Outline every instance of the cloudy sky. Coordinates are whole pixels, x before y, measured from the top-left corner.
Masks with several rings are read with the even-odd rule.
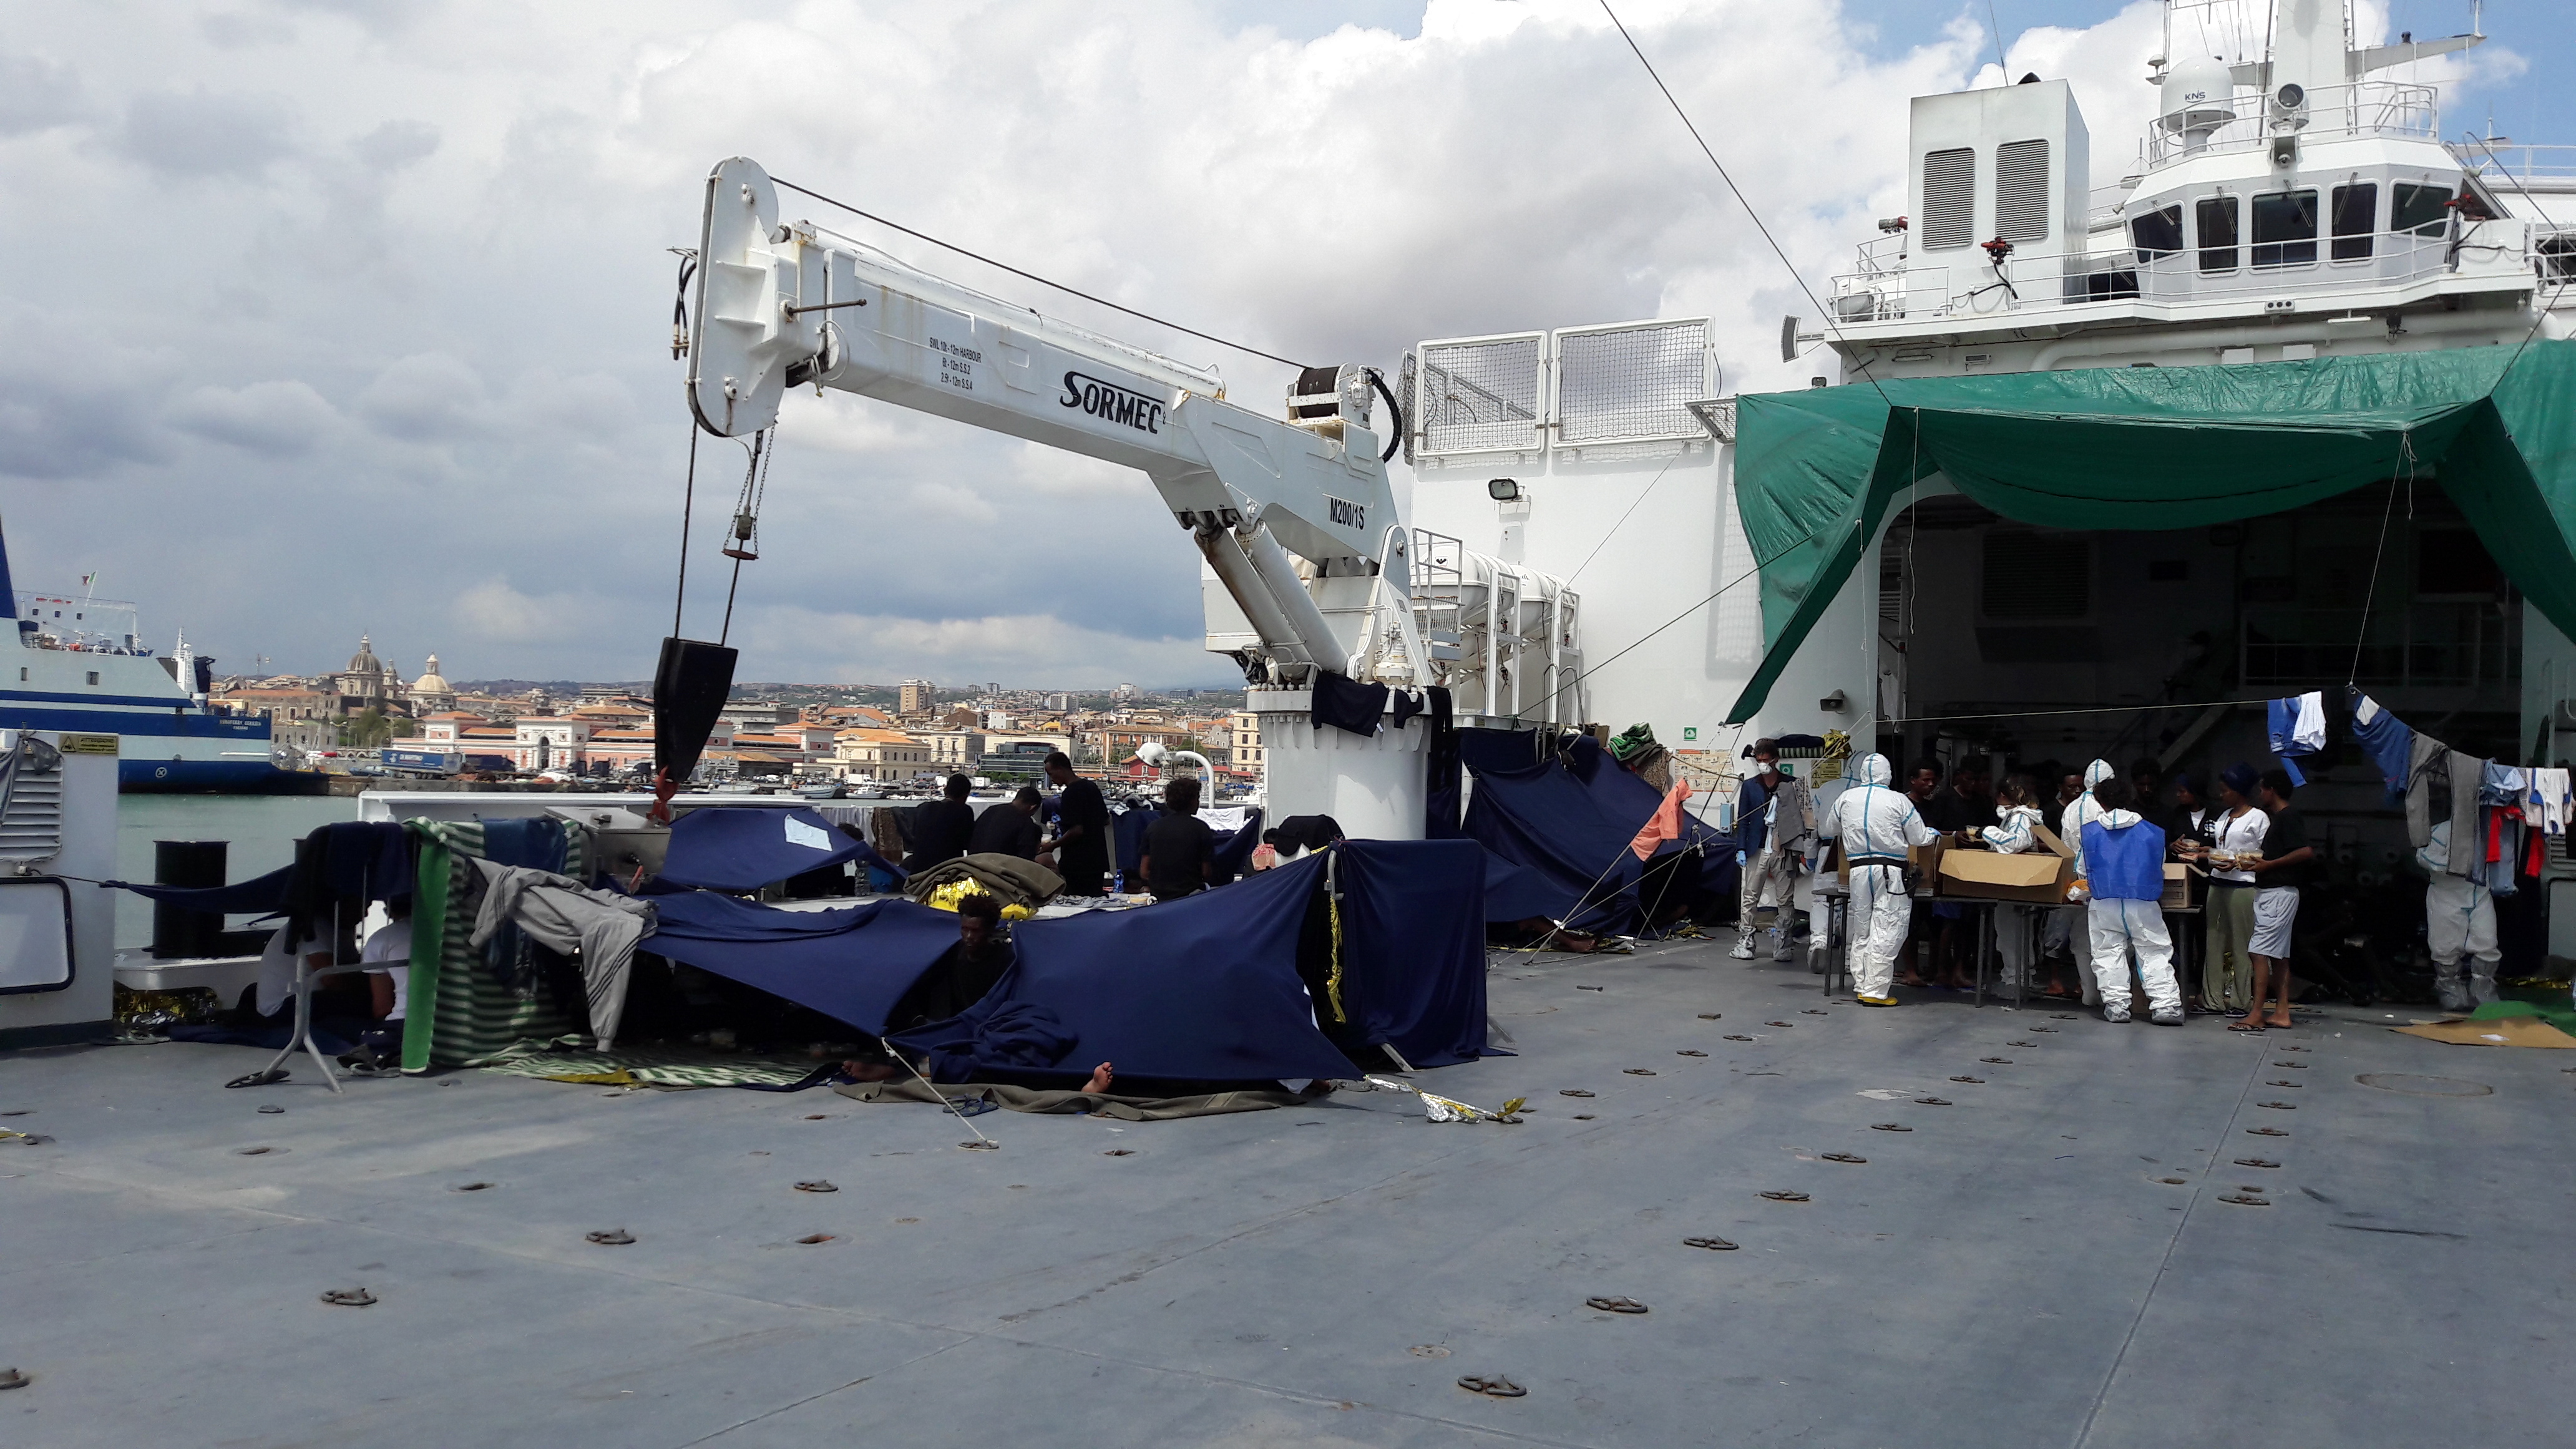
[[[717,0],[225,0],[219,4],[9,3],[0,45],[0,504],[19,588],[64,586],[95,570],[100,594],[138,600],[153,644],[181,626],[226,669],[336,667],[363,629],[407,673],[435,650],[451,677],[642,678],[671,619],[687,421],[668,341],[676,247],[694,243],[708,166],[743,153],[780,175],[1070,284],[1287,356],[1393,365],[1415,339],[1662,315],[1715,315],[1730,390],[1795,385],[1772,351],[1780,314],[1809,310],[1609,28],[1596,0],[746,4]],[[803,394],[782,425],[758,563],[745,569],[732,627],[747,680],[1222,684],[1232,670],[1199,650],[1196,557],[1138,475],[848,398]],[[1994,14],[2012,72],[2073,77],[2097,143],[2096,177],[2125,171],[2154,92],[2138,80],[2161,35],[2155,1],[1613,0],[1805,275],[1818,284],[1901,198],[1906,96],[1996,82]],[[2487,45],[2453,75],[2444,124],[2576,143],[2558,4],[2494,0]],[[1283,369],[1138,323],[812,209],[910,259],[1069,319],[1224,370],[1238,401],[1276,398]],[[740,476],[737,447],[706,444],[687,632],[712,637],[725,603],[712,530]],[[2465,30],[2466,0],[2369,4],[2364,30]]]

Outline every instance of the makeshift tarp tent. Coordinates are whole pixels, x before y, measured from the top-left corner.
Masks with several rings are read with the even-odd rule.
[[[1700,890],[1722,892],[1734,869],[1732,838],[1686,816],[1684,842],[1665,842],[1650,865],[1637,859],[1629,845],[1662,801],[1654,786],[1621,769],[1591,737],[1577,737],[1561,755],[1534,764],[1502,764],[1535,756],[1534,734],[1461,730],[1464,763],[1475,779],[1462,831],[1507,863],[1525,868],[1537,881],[1515,893],[1510,920],[1540,913],[1582,930],[1630,930],[1640,910],[1637,887],[1650,868],[1681,872],[1656,892]]]
[[[2336,357],[2261,365],[2076,370],[1870,383],[1739,398],[1735,486],[1744,529],[1759,569],[1766,656],[1728,716],[1739,723],[1760,709],[1774,680],[1848,578],[1898,494],[1936,473],[1999,516],[2048,528],[2168,531],[2275,513],[2392,478],[2434,475],[2523,595],[2564,633],[2576,634],[2576,341],[2533,341],[2526,345]]]
[[[882,860],[870,847],[840,832],[809,808],[726,807],[696,809],[673,822],[665,864],[656,878],[664,883],[723,891],[747,892],[854,859]]]
[[[790,911],[701,890],[653,896],[660,925],[640,948],[810,1008],[874,1035],[883,1033],[899,1000],[959,937],[958,916],[899,898],[876,899],[844,910]]]
[[[1487,1018],[1483,896],[1489,856],[1474,840],[1404,842],[1353,840],[1335,847],[1334,881],[1343,895],[1337,1002],[1323,1003],[1357,1025],[1364,1043],[1391,1045],[1411,1066],[1428,1068],[1472,1060],[1485,1051]]]
[[[1308,900],[1321,883],[1322,857],[1310,857],[1225,888],[1141,909],[1096,912],[1019,924],[1013,931],[1017,962],[981,1002],[957,1018],[896,1035],[895,1044],[932,1055],[939,1080],[967,1081],[995,1071],[1081,1079],[1101,1060],[1112,1061],[1121,1075],[1209,1081],[1343,1077],[1354,1067],[1322,1034],[1296,965],[1297,943]],[[1071,1043],[1053,1063],[1032,1064],[995,1039],[998,1033],[1037,1016]]]

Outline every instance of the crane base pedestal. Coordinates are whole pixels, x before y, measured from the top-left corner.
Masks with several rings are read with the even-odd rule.
[[[1333,726],[1317,727],[1310,722],[1310,695],[1307,691],[1248,690],[1246,708],[1258,716],[1265,765],[1266,821],[1271,824],[1298,815],[1332,815],[1350,839],[1416,840],[1424,838],[1431,734],[1429,717],[1418,714],[1399,728],[1388,715],[1374,737],[1364,737]]]

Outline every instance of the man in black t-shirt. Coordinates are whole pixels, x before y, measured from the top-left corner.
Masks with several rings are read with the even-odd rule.
[[[1166,785],[1163,813],[1147,827],[1139,869],[1157,902],[1177,899],[1205,889],[1212,871],[1213,831],[1196,817],[1201,787],[1195,778],[1185,776]]]
[[[1034,787],[1023,786],[1010,802],[989,807],[977,817],[968,845],[968,854],[1004,854],[1034,861],[1040,845],[1040,831],[1035,819],[1041,800]]]
[[[2303,815],[2290,805],[2294,787],[2286,770],[2265,771],[2259,781],[2257,801],[2269,819],[2262,843],[2262,859],[2250,868],[2256,879],[2255,928],[2250,947],[2254,978],[2248,1011],[2238,1024],[2284,1029],[2294,1025],[2291,1008],[2294,991],[2290,969],[2293,929],[2300,902],[2300,888],[2314,881],[2317,855],[2310,844]],[[2267,991],[2276,988],[2278,1001],[2268,1016],[2264,1016]]]
[[[909,874],[917,874],[966,853],[975,823],[973,809],[965,803],[973,782],[963,774],[952,774],[946,781],[942,799],[927,802],[915,809],[904,831],[911,847],[903,864]]]
[[[1063,894],[1075,896],[1102,896],[1108,868],[1108,810],[1097,784],[1077,776],[1067,755],[1060,751],[1049,754],[1044,764],[1049,781],[1059,787],[1056,812],[1060,827],[1052,868],[1065,880]]]

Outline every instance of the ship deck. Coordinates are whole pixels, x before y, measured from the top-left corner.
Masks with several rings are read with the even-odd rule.
[[[1823,998],[1805,970],[1727,961],[1724,936],[1611,958],[1495,957],[1492,1009],[1521,1054],[1421,1075],[1429,1089],[1486,1106],[1528,1095],[1524,1124],[1429,1125],[1411,1096],[1343,1093],[1301,1109],[1159,1123],[985,1114],[999,1152],[959,1151],[962,1124],[925,1105],[863,1105],[829,1093],[627,1092],[472,1072],[404,1079],[221,1090],[265,1054],[186,1043],[0,1055],[1,1124],[56,1140],[0,1150],[0,1359],[33,1379],[0,1399],[12,1446],[491,1444],[1753,1445],[2563,1444],[2576,1402],[2562,1359],[2576,1322],[2565,1258],[2571,1052],[2448,1047],[2390,1033],[2388,1013],[2335,1007],[2266,1038],[2064,1019],[1936,994],[1888,1012]],[[1462,1373],[1509,1375],[1528,1395],[1492,1400],[1454,1386]],[[322,1291],[364,1285],[376,1306],[326,1307]],[[1591,1312],[1591,1295],[1642,1299],[1646,1315]],[[2252,1185],[2269,1206],[2223,1202]]]

